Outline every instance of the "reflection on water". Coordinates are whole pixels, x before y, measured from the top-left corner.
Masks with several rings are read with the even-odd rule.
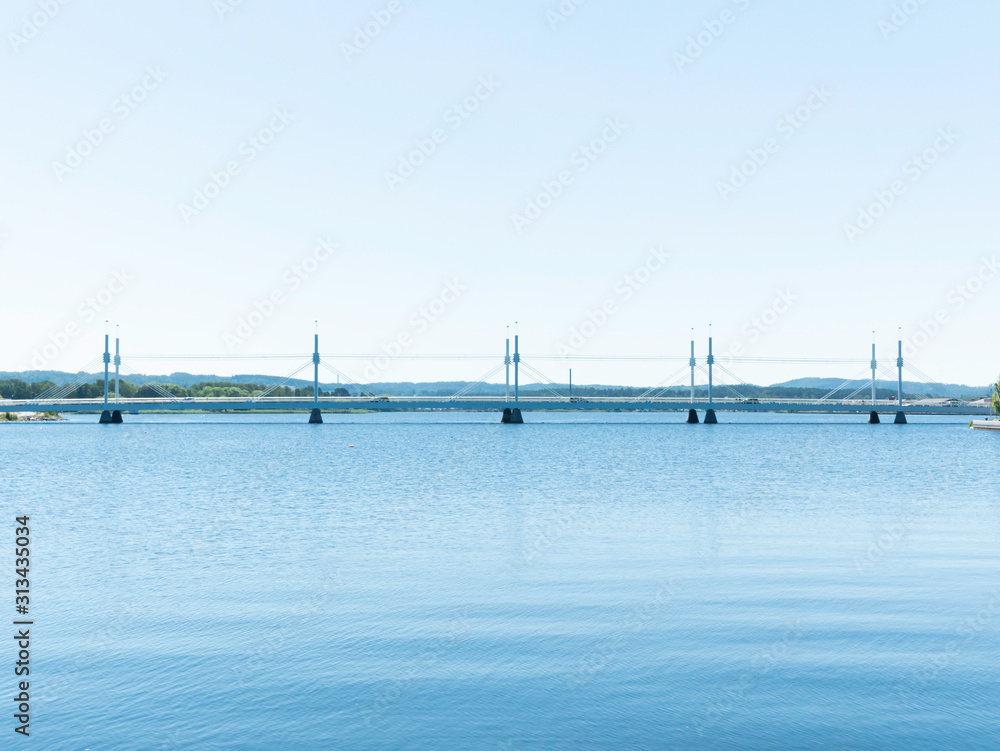
[[[128,416],[125,426],[98,426],[90,415],[59,424],[17,424],[0,428],[3,509],[33,516],[33,606],[38,642],[32,730],[42,748],[317,749],[995,748],[1000,667],[1000,481],[997,477],[998,436],[970,431],[956,418],[916,418],[907,426],[869,426],[851,416],[720,415],[721,426],[682,425],[682,415],[528,414],[524,426],[500,426],[496,414],[327,415],[325,426],[307,426],[303,415]]]

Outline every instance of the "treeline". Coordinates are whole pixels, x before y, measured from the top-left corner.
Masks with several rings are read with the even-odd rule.
[[[214,398],[251,398],[259,395],[269,387],[264,385],[224,382],[204,382],[188,387],[167,383],[155,384],[177,398],[203,397]],[[0,380],[0,398],[21,400],[33,399],[56,385],[50,381],[28,383],[17,379]],[[121,398],[163,398],[163,394],[151,385],[137,385],[122,379],[119,383],[119,394]],[[64,398],[102,398],[104,393],[104,382],[102,378],[90,383],[82,384]],[[312,387],[296,388],[281,386],[269,392],[268,396],[281,397],[311,397],[314,393]],[[338,388],[333,391],[320,391],[320,396],[351,396],[346,389]],[[114,380],[109,382],[109,395],[114,395]]]
[[[55,386],[53,382],[48,380],[30,383],[17,379],[10,379],[6,380],[0,380],[0,398],[7,399],[24,400],[33,398],[38,395]]]
[[[158,387],[179,398],[251,398],[259,395],[269,387],[261,384],[222,382],[202,382],[187,387],[169,383],[156,383]],[[424,388],[416,387],[390,388],[388,384],[379,384],[370,391],[356,388],[352,391],[339,387],[331,391],[320,390],[320,397],[335,397],[387,395],[397,397],[416,396],[450,398],[463,384],[449,384],[447,388]],[[571,395],[578,398],[601,397],[635,398],[643,395],[685,397],[690,393],[689,387],[673,388],[666,392],[645,387],[574,386]],[[735,389],[743,397],[765,399],[817,399],[828,395],[828,389],[802,387],[748,386],[741,385]],[[0,380],[0,399],[31,400],[55,386],[48,380],[29,383],[18,379]],[[163,394],[151,385],[137,385],[123,379],[118,385],[121,398],[163,398]],[[90,383],[82,384],[64,398],[102,398],[104,391],[103,378]],[[520,388],[523,396],[553,396],[557,393],[564,396],[569,393],[568,385],[561,384],[548,388],[535,384]],[[269,392],[268,397],[310,397],[314,394],[311,385],[299,388],[280,386]],[[466,394],[471,397],[503,395],[503,385],[485,384]],[[723,385],[716,385],[712,395],[717,398],[733,398],[738,394]],[[878,388],[877,399],[894,399],[897,395],[894,389]],[[855,387],[841,390],[828,398],[841,400],[855,391]],[[695,390],[695,399],[708,399],[707,387],[698,385]],[[870,399],[870,388],[864,388],[852,398]],[[927,394],[904,393],[904,397],[912,399],[928,398]],[[109,396],[114,394],[114,380],[109,383]]]
[[[723,385],[716,384],[713,388],[713,398],[736,398],[740,396],[747,398],[770,399],[820,399],[829,393],[828,389],[797,387],[765,387],[741,385],[734,387],[735,391]],[[614,388],[573,386],[572,396],[581,398],[594,397],[619,397],[634,398],[643,395],[662,397],[687,397],[691,394],[690,387],[675,388],[665,391],[658,389],[622,387]],[[893,390],[878,388],[876,392],[877,399],[895,399],[898,393]],[[696,386],[694,391],[695,399],[708,399],[708,386]],[[852,394],[857,387],[841,390],[830,396],[829,399],[843,399]],[[853,399],[870,399],[872,390],[868,387],[853,395]],[[555,388],[564,395],[568,393],[568,385],[561,385]],[[545,394],[533,390],[529,391],[522,388],[522,393],[528,393],[532,396]],[[925,398],[924,395],[911,395],[903,393],[905,398]]]

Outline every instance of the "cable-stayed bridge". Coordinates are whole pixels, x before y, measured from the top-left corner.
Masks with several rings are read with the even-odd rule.
[[[83,368],[77,380],[52,388],[30,400],[0,400],[0,412],[100,412],[100,423],[123,423],[123,413],[203,410],[237,412],[266,411],[309,411],[309,423],[323,423],[322,411],[364,410],[369,411],[496,411],[505,425],[523,423],[523,411],[659,411],[686,412],[687,423],[718,423],[717,411],[833,413],[867,415],[869,423],[881,423],[880,414],[892,414],[894,423],[906,424],[906,414],[989,415],[989,404],[946,400],[915,402],[903,399],[903,370],[930,386],[936,383],[902,357],[902,341],[894,363],[878,362],[874,344],[871,359],[822,360],[803,358],[727,358],[727,364],[787,364],[863,365],[862,370],[819,399],[778,399],[755,395],[757,390],[714,357],[709,336],[707,357],[698,361],[693,340],[689,356],[590,357],[520,354],[519,337],[515,335],[513,353],[508,338],[504,355],[396,355],[392,359],[448,360],[453,359],[490,361],[490,369],[449,397],[397,397],[364,394],[366,387],[332,364],[356,358],[386,358],[381,355],[353,355],[321,356],[317,334],[312,355],[226,356],[194,356],[203,359],[275,359],[296,361],[297,368],[253,397],[180,397],[123,362],[118,338],[111,356],[107,334],[104,353]],[[643,360],[665,366],[682,362],[681,367],[638,395],[625,397],[591,396],[573,396],[572,370],[569,385],[556,383],[539,368],[553,361],[613,361]],[[337,376],[338,382],[359,387],[361,396],[332,396],[320,393],[320,368]],[[280,388],[312,366],[312,397],[273,395]],[[93,399],[72,398],[74,391],[94,378],[91,368],[103,364],[103,398]],[[150,389],[156,397],[120,398],[118,385],[122,375]],[[504,396],[485,396],[474,392],[504,372]],[[879,377],[894,379],[898,389],[894,399],[876,398]],[[521,394],[522,374],[546,394]],[[134,360],[192,359],[181,355],[133,355]],[[679,387],[688,392],[677,396]]]

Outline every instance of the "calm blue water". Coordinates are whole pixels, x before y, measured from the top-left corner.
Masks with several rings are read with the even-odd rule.
[[[1000,435],[967,430],[964,421],[925,418],[904,426],[869,426],[852,417],[720,415],[719,426],[686,426],[678,415],[527,415],[525,426],[500,426],[495,415],[328,415],[325,426],[306,426],[304,416],[127,416],[123,426],[99,426],[92,415],[57,424],[0,425],[0,498],[4,549],[13,545],[13,515],[30,513],[33,542],[32,738],[11,743],[12,718],[5,721],[3,748],[97,749],[997,749],[1000,741]],[[13,675],[4,670],[3,695],[13,689]]]

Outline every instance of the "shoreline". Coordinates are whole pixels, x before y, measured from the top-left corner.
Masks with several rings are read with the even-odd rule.
[[[67,419],[56,413],[30,412],[4,412],[0,417],[0,423],[31,422],[64,421]]]

